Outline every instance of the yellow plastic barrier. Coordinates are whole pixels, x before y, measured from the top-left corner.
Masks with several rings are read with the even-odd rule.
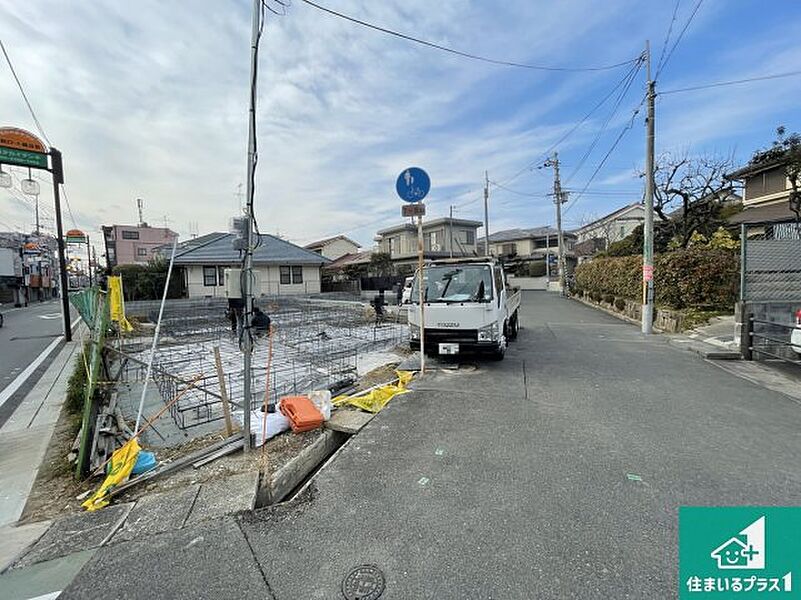
[[[413,373],[408,371],[396,371],[398,378],[397,383],[387,384],[372,389],[367,393],[360,395],[349,396],[345,395],[339,396],[332,400],[332,405],[339,406],[345,404],[359,408],[368,412],[375,413],[379,412],[394,396],[409,392],[406,386],[413,376]]]
[[[121,276],[110,276],[107,278],[110,304],[110,319],[118,323],[121,331],[130,332],[133,328],[125,316],[123,288],[122,280]]]
[[[113,453],[108,466],[106,478],[98,490],[81,505],[89,511],[95,511],[108,505],[110,501],[109,494],[114,487],[123,483],[127,480],[136,462],[140,449],[137,439],[133,438]]]

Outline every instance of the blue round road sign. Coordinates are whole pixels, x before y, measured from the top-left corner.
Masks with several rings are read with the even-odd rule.
[[[404,170],[399,176],[396,183],[396,190],[398,195],[406,202],[414,203],[422,201],[428,193],[430,189],[430,179],[427,173],[422,169],[415,167],[411,167]]]

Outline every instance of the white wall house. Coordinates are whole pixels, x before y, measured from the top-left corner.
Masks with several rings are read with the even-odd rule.
[[[476,230],[483,225],[478,221],[462,219],[436,218],[423,222],[423,235],[424,253],[426,258],[442,258],[450,256],[452,248],[454,257],[473,255],[476,251]],[[402,264],[411,263],[417,260],[418,244],[417,225],[407,222],[402,224],[380,230],[375,237],[378,252],[387,253],[395,263]]]
[[[633,232],[635,228],[644,222],[645,210],[641,203],[633,203],[582,226],[574,231],[578,243],[598,239],[602,240],[605,248],[611,243],[624,239]]]
[[[254,252],[254,272],[257,296],[295,295],[320,292],[321,267],[330,262],[327,258],[271,235],[262,234],[260,243]],[[241,268],[242,260],[240,252],[233,247],[233,235],[222,233],[206,236],[203,243],[188,246],[177,251],[175,265],[182,268],[187,296],[191,298],[208,297],[226,297],[224,270],[231,268]]]
[[[361,247],[358,243],[343,235],[337,236],[318,241],[305,245],[304,248],[331,260],[335,260],[343,256],[359,252]]]

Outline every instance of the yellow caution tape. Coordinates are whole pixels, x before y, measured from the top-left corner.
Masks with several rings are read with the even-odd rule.
[[[408,371],[396,371],[398,378],[397,382],[383,385],[375,388],[365,394],[352,396],[344,395],[338,396],[332,400],[333,405],[338,406],[345,404],[359,408],[368,412],[375,413],[379,412],[394,396],[410,392],[406,386],[413,376],[413,373]]]
[[[140,449],[137,439],[133,438],[113,453],[108,465],[106,478],[98,490],[81,505],[88,511],[95,511],[108,505],[110,501],[109,495],[114,487],[123,483],[127,480],[136,462]]]

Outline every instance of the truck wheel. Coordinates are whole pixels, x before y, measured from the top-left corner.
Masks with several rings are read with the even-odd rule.
[[[492,360],[496,361],[500,361],[504,359],[505,354],[507,347],[506,341],[504,339],[492,353],[491,356]]]
[[[518,335],[519,327],[518,318],[518,314],[516,311],[510,321],[509,330],[509,339],[513,340],[517,339]]]

